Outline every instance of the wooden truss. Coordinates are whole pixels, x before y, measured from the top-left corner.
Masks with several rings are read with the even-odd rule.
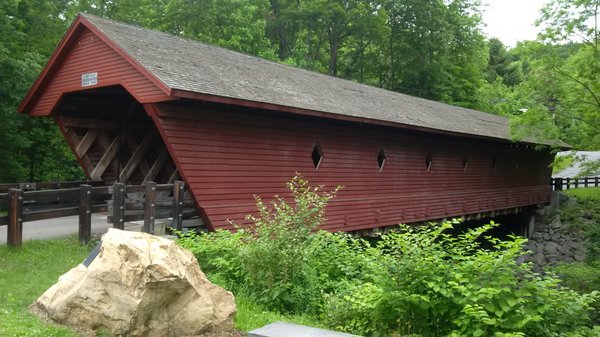
[[[89,179],[94,180],[102,180],[110,184],[116,182],[131,184],[140,184],[151,181],[169,184],[181,178],[161,138],[152,122],[131,122],[125,123],[113,120],[74,117],[66,116],[57,116],[57,121],[69,144],[75,153]]]

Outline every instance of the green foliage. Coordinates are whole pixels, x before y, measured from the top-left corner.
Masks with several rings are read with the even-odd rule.
[[[0,246],[0,286],[2,290],[0,294],[0,336],[77,336],[74,332],[64,327],[53,325],[45,325],[34,316],[28,312],[29,305],[44,291],[56,282],[59,276],[83,261],[89,252],[89,248],[78,244],[76,237],[66,239],[39,241],[31,241],[25,242],[21,250],[10,249],[6,245]]]
[[[218,230],[211,233],[201,233],[197,234],[192,231],[178,237],[178,241],[179,245],[193,253],[198,259],[200,267],[207,275],[211,281],[228,289],[237,290],[241,290],[247,276],[244,270],[242,252],[242,244],[246,239],[247,236],[245,232],[239,231],[235,233],[224,230]]]
[[[247,217],[253,224],[233,234],[225,231],[218,231],[214,233],[197,234],[191,233],[184,236],[179,240],[182,246],[191,250],[198,258],[200,265],[214,281],[233,290],[246,291],[253,300],[270,308],[297,312],[314,311],[320,295],[319,288],[315,280],[317,276],[314,269],[307,262],[312,253],[311,234],[324,220],[325,205],[335,194],[338,188],[330,192],[324,192],[322,186],[312,187],[300,176],[296,176],[287,184],[294,202],[289,203],[283,198],[277,197],[267,205],[257,196],[258,215]]]
[[[280,313],[282,312],[270,310],[252,300],[243,294],[238,293],[235,297],[237,311],[235,319],[235,328],[244,331],[250,331],[275,322],[285,322],[299,324],[314,327],[325,327],[315,317],[307,315]]]
[[[600,188],[581,188],[564,191],[569,195],[578,199],[575,204],[561,207],[558,211],[561,217],[561,220],[571,225],[570,230],[578,230],[582,231],[584,237],[587,238],[586,246],[587,252],[587,262],[600,268]]]
[[[343,290],[331,301],[334,317],[329,317],[335,325],[346,330],[371,335],[389,335],[394,332],[405,334],[417,333],[423,336],[475,336],[510,335],[544,336],[548,333],[575,331],[588,322],[586,311],[594,295],[581,295],[558,287],[559,280],[553,277],[534,274],[526,264],[516,264],[515,259],[522,253],[521,249],[524,239],[514,237],[508,242],[489,237],[483,238],[484,233],[496,225],[492,224],[469,230],[455,238],[443,232],[453,227],[450,222],[416,228],[401,225],[400,231],[383,235],[377,246],[378,273],[372,283],[357,283]],[[494,249],[482,250],[480,240],[493,245]]]
[[[552,166],[552,170],[553,174],[557,173],[567,168],[571,167],[574,163],[576,159],[574,154],[570,153],[568,155],[564,155],[556,156],[551,166]]]
[[[498,225],[493,223],[466,231],[456,236],[447,233],[457,221],[417,227],[401,226],[395,231],[382,235],[375,244],[342,233],[334,234],[314,230],[322,223],[325,206],[335,192],[323,192],[321,187],[312,188],[300,177],[295,177],[289,185],[294,200],[293,205],[278,197],[268,205],[257,197],[259,216],[250,217],[254,225],[235,234],[215,233],[185,236],[179,241],[195,253],[207,274],[236,292],[270,309],[318,314],[324,325],[330,328],[370,336],[388,336],[417,334],[422,336],[548,336],[561,334],[577,336],[593,335],[588,309],[598,294],[580,294],[560,286],[560,280],[551,274],[540,275],[533,272],[530,265],[516,263],[526,239],[512,236],[506,241],[486,236],[486,232]]]
[[[576,291],[581,294],[589,293],[593,291],[600,292],[600,266],[586,263],[564,263],[552,269],[560,276],[561,280],[565,286]],[[600,301],[595,301],[592,306],[590,315],[595,324],[600,324]]]
[[[4,1],[0,3],[0,27],[3,33],[0,37],[0,122],[0,133],[3,137],[0,149],[0,182],[6,182],[54,180],[71,180],[80,178],[82,173],[71,152],[55,126],[49,121],[28,119],[27,117],[18,115],[16,108],[39,72],[66,27],[66,23],[60,18],[67,6],[67,1],[51,1],[36,0],[32,1]]]

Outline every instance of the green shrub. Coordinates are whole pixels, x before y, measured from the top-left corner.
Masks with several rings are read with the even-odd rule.
[[[259,197],[255,197],[259,215],[247,217],[254,223],[248,228],[251,238],[243,247],[243,262],[248,286],[251,290],[255,299],[261,303],[277,309],[304,312],[314,311],[320,296],[316,272],[307,262],[311,251],[309,237],[324,221],[325,206],[329,200],[333,198],[339,187],[330,192],[324,192],[322,186],[312,187],[299,174],[287,184],[294,201],[289,203],[279,196],[267,206]]]
[[[565,263],[553,268],[567,287],[576,291],[582,294],[589,293],[593,291],[600,291],[600,267],[584,263]],[[595,301],[592,307],[591,317],[595,324],[600,324],[600,301]]]
[[[196,257],[202,270],[206,273],[210,280],[228,289],[238,291],[242,289],[246,281],[247,277],[244,271],[242,260],[242,245],[245,235],[244,231],[232,232],[221,229],[211,233],[196,233],[191,231],[179,236],[178,241],[179,245],[193,253]]]
[[[322,186],[312,187],[299,174],[287,184],[294,200],[290,202],[277,196],[270,204],[265,204],[260,197],[255,197],[259,216],[247,216],[252,222],[251,226],[244,228],[238,227],[239,231],[234,234],[224,231],[218,231],[214,233],[186,234],[179,239],[180,244],[195,254],[203,270],[216,282],[231,290],[244,292],[252,299],[270,309],[299,312],[315,312],[321,300],[319,276],[315,268],[308,263],[316,245],[310,239],[313,233],[324,221],[325,206],[329,200],[333,198],[339,187],[329,192],[324,191]]]
[[[493,223],[469,230],[457,235],[446,234],[458,221],[415,227],[400,225],[397,230],[381,236],[376,244],[341,233],[335,234],[315,230],[323,223],[325,207],[337,190],[325,193],[321,187],[310,187],[302,177],[296,177],[288,184],[294,200],[289,203],[280,197],[267,205],[257,198],[259,215],[251,218],[253,225],[236,233],[221,232],[188,235],[180,238],[180,244],[194,252],[204,270],[212,279],[268,309],[318,315],[326,327],[369,336],[553,336],[557,335],[590,336],[597,332],[590,325],[589,308],[597,294],[580,294],[560,286],[560,280],[551,274],[541,275],[533,272],[530,265],[516,263],[526,239],[512,236],[507,241],[486,236],[486,232],[497,225]]]
[[[396,333],[402,335],[417,333],[424,336],[544,336],[581,330],[589,321],[587,310],[595,295],[584,295],[559,287],[559,279],[533,273],[529,264],[516,264],[516,258],[521,255],[525,239],[514,237],[507,241],[489,237],[482,238],[485,232],[497,225],[491,224],[469,230],[457,236],[444,234],[445,230],[452,228],[452,222],[418,227],[401,226],[399,231],[383,235],[375,250],[368,250],[375,257],[371,260],[378,265],[373,270],[379,271],[372,282],[356,281],[340,288],[336,294],[329,296],[326,318],[329,324],[345,331],[374,336],[387,336]],[[480,247],[481,240],[491,244],[495,249],[485,250]]]
[[[587,262],[600,268],[600,188],[581,188],[566,191],[567,195],[577,198],[577,203],[569,206],[563,206],[558,211],[562,221],[569,224],[569,230],[580,230],[587,240],[586,244],[587,256]]]

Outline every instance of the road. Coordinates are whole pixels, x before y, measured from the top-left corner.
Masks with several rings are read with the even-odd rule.
[[[69,216],[71,217],[66,217],[27,222],[23,223],[23,240],[46,239],[63,237],[78,233],[78,216]],[[106,232],[108,228],[112,227],[112,224],[107,223],[107,215],[102,213],[92,213],[92,223],[91,227],[93,235],[98,234],[102,234]],[[7,238],[7,226],[0,226],[0,244],[6,244]]]

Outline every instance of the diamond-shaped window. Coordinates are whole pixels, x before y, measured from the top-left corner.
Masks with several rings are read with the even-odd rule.
[[[378,154],[377,159],[378,167],[380,171],[382,170],[386,161],[387,157],[383,148],[381,148]]]
[[[323,152],[321,148],[320,144],[317,143],[314,147],[312,152],[311,155],[312,159],[315,169],[318,169],[322,161],[323,157]]]

